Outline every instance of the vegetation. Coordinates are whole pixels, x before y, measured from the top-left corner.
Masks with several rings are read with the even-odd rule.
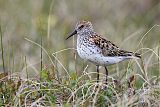
[[[160,27],[159,23],[160,13],[160,4],[159,0],[136,0],[132,1],[124,0],[117,0],[116,2],[111,0],[102,0],[98,2],[97,0],[74,0],[33,0],[13,0],[0,0],[0,80],[0,106],[13,106],[17,107],[30,106],[50,106],[55,107],[62,106],[66,107],[77,106],[88,107],[86,106],[107,107],[105,106],[122,107],[127,106],[132,107],[136,106],[143,107],[158,107],[160,104],[160,36]],[[142,59],[138,60],[130,60],[115,65],[109,66],[109,78],[108,85],[104,85],[105,77],[104,69],[100,69],[100,82],[96,83],[96,70],[94,65],[79,58],[76,52],[76,37],[66,41],[65,39],[73,29],[78,20],[88,20],[92,22],[97,32],[112,41],[119,46],[124,49],[138,52],[142,54]]]

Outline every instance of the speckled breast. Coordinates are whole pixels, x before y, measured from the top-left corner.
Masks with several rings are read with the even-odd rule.
[[[94,44],[94,43],[89,42],[89,39],[87,38],[83,38],[78,36],[77,39],[77,51],[79,55],[82,59],[90,60],[90,56],[92,56],[94,54],[99,54],[100,53],[100,49],[95,45]]]

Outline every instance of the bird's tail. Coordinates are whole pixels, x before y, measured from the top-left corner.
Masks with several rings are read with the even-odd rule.
[[[141,58],[141,54],[133,52],[122,50],[120,51],[121,55],[125,56],[129,56],[139,58]]]
[[[141,54],[137,53],[133,53],[135,57],[141,58]]]

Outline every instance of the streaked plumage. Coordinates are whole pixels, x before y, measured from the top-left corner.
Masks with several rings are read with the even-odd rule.
[[[77,34],[77,51],[79,55],[81,58],[89,61],[95,64],[96,64],[97,68],[99,65],[104,66],[105,66],[106,70],[107,70],[106,66],[117,63],[123,61],[127,59],[135,58],[139,58],[141,57],[140,54],[128,51],[123,50],[110,41],[104,38],[95,32],[91,23],[92,22],[86,21],[82,21],[78,22],[75,28],[75,30],[67,39],[72,36],[76,34]],[[98,76],[97,78],[99,78]],[[108,72],[107,73],[108,75]]]

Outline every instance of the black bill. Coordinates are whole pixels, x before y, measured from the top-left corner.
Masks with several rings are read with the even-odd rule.
[[[77,31],[76,30],[72,32],[66,39],[66,40],[73,36],[73,35],[77,34]]]

